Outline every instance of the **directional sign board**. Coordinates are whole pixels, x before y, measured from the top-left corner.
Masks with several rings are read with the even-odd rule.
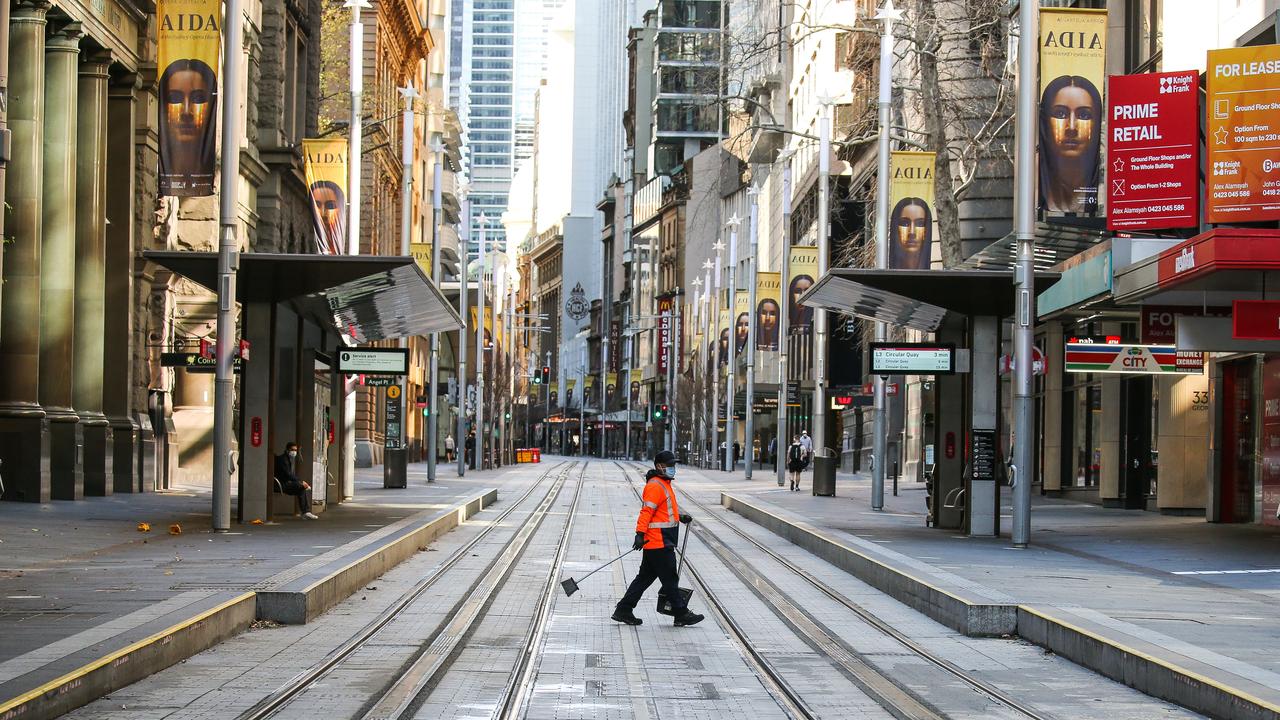
[[[337,372],[351,374],[382,375],[408,375],[408,348],[355,348],[338,350]]]
[[[922,375],[951,374],[955,372],[955,346],[940,344],[906,343],[872,343],[870,347],[871,359],[871,375]]]
[[[166,367],[178,367],[183,368],[190,372],[200,372],[211,373],[216,371],[216,359],[212,357],[207,357],[195,352],[191,353],[176,353],[170,352],[161,354],[161,366]],[[233,372],[241,371],[242,361],[240,357],[233,357]]]

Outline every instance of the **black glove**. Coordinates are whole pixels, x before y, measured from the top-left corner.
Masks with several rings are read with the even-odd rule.
[[[681,514],[679,519],[681,523],[686,524],[691,523],[693,519],[690,515],[686,514]]]
[[[645,534],[641,532],[636,532],[632,547],[633,550],[641,550],[646,542],[645,538]]]

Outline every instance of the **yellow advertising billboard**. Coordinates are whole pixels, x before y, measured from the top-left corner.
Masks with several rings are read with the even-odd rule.
[[[1103,215],[1098,189],[1103,173],[1100,157],[1103,119],[1105,107],[1102,90],[1105,86],[1105,47],[1107,10],[1064,8],[1040,8],[1040,25],[1039,185],[1041,206],[1048,214],[1091,217]]]
[[[303,139],[305,174],[312,205],[313,224],[318,252],[322,254],[342,254],[346,244],[346,231],[347,141],[339,139]]]
[[[787,288],[788,331],[790,335],[808,335],[811,330],[813,310],[798,304],[797,299],[816,283],[818,268],[818,249],[814,246],[792,246],[789,251],[789,273]]]
[[[935,197],[934,170],[936,157],[934,152],[896,151],[891,154],[891,167],[889,231],[887,267],[893,269],[928,270],[931,264]]]
[[[1207,107],[1206,142],[1208,157],[1206,163],[1206,219],[1210,224],[1280,220],[1280,180],[1275,172],[1280,166],[1280,156],[1273,151],[1279,145],[1280,105],[1275,100],[1280,94],[1280,45],[1263,45],[1209,51],[1206,84]]]
[[[218,132],[219,62],[221,43],[221,4],[219,0],[160,0],[156,7],[159,80],[159,195],[190,197],[213,195]]]
[[[757,350],[774,351],[779,348],[779,334],[781,275],[776,272],[757,272],[757,286],[756,290],[757,300],[755,311],[756,344]]]

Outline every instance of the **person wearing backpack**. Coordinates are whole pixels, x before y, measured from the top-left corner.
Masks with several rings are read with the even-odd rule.
[[[804,447],[801,442],[801,438],[798,436],[793,436],[793,440],[787,451],[787,467],[790,472],[790,491],[799,491],[800,473],[804,470],[807,460],[807,454]]]

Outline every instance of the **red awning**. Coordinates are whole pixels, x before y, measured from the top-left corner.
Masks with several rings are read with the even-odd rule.
[[[1260,299],[1269,287],[1273,294],[1280,290],[1280,229],[1215,228],[1116,272],[1113,292],[1117,303],[1128,304],[1141,302],[1209,306],[1229,306],[1233,299]]]

